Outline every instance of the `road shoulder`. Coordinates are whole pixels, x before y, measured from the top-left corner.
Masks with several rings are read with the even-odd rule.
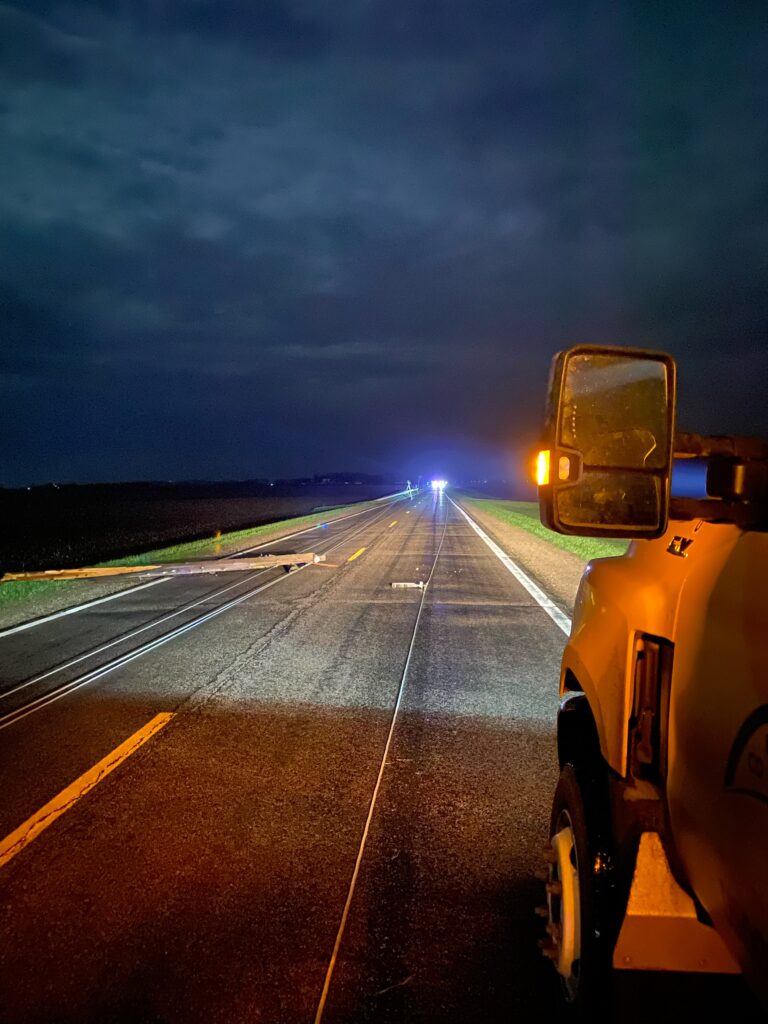
[[[454,499],[500,547],[532,577],[558,606],[570,616],[573,609],[577,588],[586,563],[582,558],[567,551],[557,548],[523,529],[512,526],[487,513],[475,502],[463,495],[454,495]]]

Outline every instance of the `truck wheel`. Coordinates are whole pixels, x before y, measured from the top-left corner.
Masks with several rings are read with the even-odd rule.
[[[571,765],[565,765],[554,796],[550,829],[550,845],[545,851],[547,862],[547,926],[548,940],[543,943],[543,951],[552,961],[558,972],[565,999],[577,1016],[599,1021],[611,1003],[612,977],[612,945],[608,940],[612,862],[607,844],[606,814],[601,806],[603,793],[602,779],[591,777],[582,779]]]

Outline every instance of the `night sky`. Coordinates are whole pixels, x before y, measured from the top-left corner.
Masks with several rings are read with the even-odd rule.
[[[666,349],[680,359],[680,427],[707,432],[768,433],[768,6],[763,2],[554,2],[399,0],[153,0],[0,3],[0,211],[0,325],[3,356],[0,483],[289,476],[334,470],[461,476],[505,475],[540,427],[548,364],[555,350],[577,342],[636,344]]]

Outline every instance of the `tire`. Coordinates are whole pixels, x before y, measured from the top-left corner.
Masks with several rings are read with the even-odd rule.
[[[574,1018],[594,1021],[603,1020],[608,1016],[612,1000],[612,952],[616,931],[616,916],[613,912],[613,860],[611,852],[606,780],[599,771],[580,774],[568,763],[563,769],[554,796],[550,828],[550,845],[546,851],[548,880],[547,885],[548,940],[543,949],[557,970],[563,994]]]

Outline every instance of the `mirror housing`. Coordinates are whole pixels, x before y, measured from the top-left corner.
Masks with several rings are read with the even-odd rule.
[[[676,392],[676,367],[671,355],[640,349],[598,346],[578,346],[557,354],[553,362],[550,381],[544,449],[536,467],[541,519],[546,526],[561,534],[626,538],[655,538],[667,529],[673,449]]]

